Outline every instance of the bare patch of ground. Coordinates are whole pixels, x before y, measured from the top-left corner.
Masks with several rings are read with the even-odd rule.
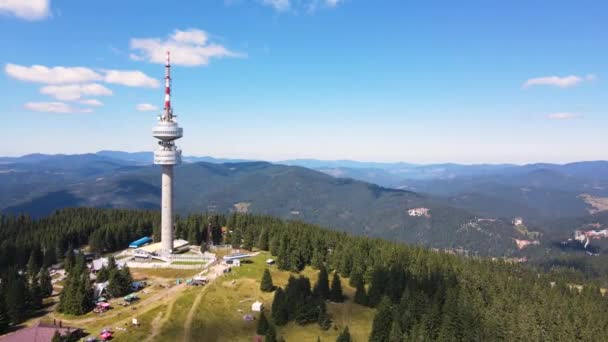
[[[608,210],[608,198],[604,197],[599,197],[588,194],[582,194],[578,196],[580,198],[588,204],[591,208],[588,208],[589,213],[593,214],[599,212]]]

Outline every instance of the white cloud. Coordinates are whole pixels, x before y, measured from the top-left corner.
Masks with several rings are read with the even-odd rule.
[[[83,96],[109,96],[113,94],[111,90],[102,85],[95,83],[89,84],[81,84],[59,85],[51,85],[42,87],[39,91],[43,94],[52,96],[59,100],[68,101],[72,101],[80,99]]]
[[[79,103],[91,106],[103,106],[103,103],[100,101],[96,99],[82,99],[84,100],[80,100]]]
[[[39,20],[48,17],[50,13],[50,0],[0,0],[0,13],[4,13],[16,16],[23,19],[30,20]]]
[[[584,78],[579,76],[573,75],[563,77],[555,76],[551,76],[532,78],[527,80],[523,85],[524,89],[533,86],[543,85],[554,86],[562,88],[572,87],[577,85],[585,81],[591,81],[595,80],[595,75],[588,75]]]
[[[147,87],[154,88],[159,86],[159,81],[151,77],[140,71],[134,70],[100,70],[96,71],[92,69],[84,67],[65,67],[63,66],[49,67],[41,65],[23,66],[9,63],[5,65],[5,70],[6,74],[13,78],[23,81],[50,84],[74,84],[87,83],[97,81],[103,81],[107,83],[118,84],[133,87]]]
[[[71,105],[61,102],[29,102],[24,104],[25,108],[32,111],[42,112],[59,113],[85,113],[92,112],[92,109],[86,107],[85,109],[72,107]]]
[[[151,104],[143,103],[136,105],[136,109],[139,111],[155,111],[159,109],[155,106]]]
[[[65,67],[61,66],[55,67],[48,67],[40,65],[24,66],[9,63],[5,65],[5,72],[11,77],[23,81],[50,84],[81,83],[101,80],[103,77],[98,73],[86,67]]]
[[[337,6],[341,1],[342,3],[342,0],[326,0],[324,1],[328,6],[333,7]]]
[[[166,51],[171,51],[171,63],[177,65],[190,66],[207,65],[212,58],[233,57],[242,57],[243,55],[233,52],[221,45],[210,42],[206,32],[198,29],[189,29],[184,31],[176,30],[165,40],[158,38],[131,38],[130,47],[137,52],[130,54],[131,59],[140,61],[144,60],[153,63],[164,64],[166,59]]]
[[[558,113],[554,113],[547,115],[547,118],[553,120],[566,120],[580,118],[584,117],[579,113],[561,112],[556,112]]]
[[[262,3],[269,6],[273,7],[275,10],[280,11],[284,11],[288,10],[291,6],[290,1],[288,0],[262,0]]]
[[[158,80],[148,76],[144,73],[140,71],[127,71],[111,70],[107,70],[104,78],[105,82],[110,83],[119,84],[132,87],[143,87],[156,88],[160,84]]]

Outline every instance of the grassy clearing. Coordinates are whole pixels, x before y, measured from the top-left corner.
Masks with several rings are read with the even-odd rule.
[[[175,261],[170,264],[177,265],[201,265],[201,266],[206,264],[206,262],[194,261]]]
[[[239,267],[233,268],[231,273],[218,279],[207,287],[202,297],[201,304],[195,309],[191,327],[191,336],[183,336],[185,308],[179,312],[174,309],[175,318],[166,324],[158,341],[174,339],[214,341],[250,341],[254,338],[257,322],[243,321],[243,315],[251,313],[251,304],[257,299],[264,303],[266,316],[270,316],[270,310],[274,293],[262,293],[259,289],[261,277],[265,268],[269,268],[275,285],[282,286],[286,284],[290,273],[278,270],[275,266],[266,266],[265,261],[268,257],[268,253],[263,253],[250,259],[251,263],[244,263]],[[369,335],[375,310],[356,305],[349,300],[345,303],[341,304],[328,303],[328,310],[332,316],[335,325],[330,330],[324,331],[315,324],[302,326],[292,323],[278,329],[280,335],[284,336],[287,341],[315,341],[318,336],[324,341],[333,341],[347,324],[356,341],[365,341]],[[307,267],[301,274],[310,278],[312,283],[316,281],[317,271]],[[352,299],[355,290],[348,286],[347,281],[343,280],[344,293]],[[191,303],[195,296],[194,292],[185,299]],[[259,317],[255,312],[254,317]]]
[[[167,308],[167,305],[162,305],[146,312],[142,314],[137,317],[140,325],[139,327],[131,327],[127,328],[127,331],[121,332],[117,332],[114,341],[144,341],[150,334],[153,329],[153,323],[157,316],[164,314]]]
[[[181,341],[184,337],[184,323],[198,292],[204,289],[201,287],[192,287],[183,293],[174,303],[172,313],[160,331],[155,341]],[[207,339],[199,339],[203,341]]]
[[[113,316],[98,315],[91,313],[84,316],[74,317],[67,316],[63,318],[86,319],[87,323],[80,326],[95,336],[103,327],[126,327],[126,331],[116,331],[115,341],[169,341],[173,342],[190,341],[252,341],[255,335],[257,321],[243,321],[244,314],[251,314],[251,304],[258,299],[264,303],[266,314],[269,318],[271,305],[274,294],[259,291],[260,282],[264,269],[268,268],[272,274],[274,285],[285,286],[290,274],[297,275],[292,273],[278,270],[276,266],[267,266],[265,260],[269,257],[268,253],[262,253],[237,267],[232,268],[232,272],[217,279],[206,287],[184,287],[175,292],[164,295],[156,301],[142,305],[137,304],[126,308],[114,305]],[[335,324],[327,331],[323,331],[315,324],[302,326],[292,323],[278,329],[279,334],[289,341],[316,341],[318,336],[323,341],[333,341],[347,324],[356,341],[365,341],[370,333],[374,310],[354,304],[350,299],[342,304],[328,303],[328,309]],[[178,278],[186,279],[196,274],[196,270],[151,269],[132,269],[136,279],[145,278],[171,282]],[[301,274],[310,278],[313,285],[317,277],[317,271],[307,267]],[[146,289],[151,293],[142,295],[142,299],[167,290],[154,285]],[[345,278],[342,285],[346,296],[352,299],[354,292]],[[192,313],[189,336],[185,336],[189,313]],[[140,323],[139,327],[131,327],[131,320],[134,316]],[[200,297],[200,304],[193,307],[196,297]],[[253,313],[256,318],[260,315]]]
[[[180,278],[182,279],[187,278],[191,278],[202,270],[176,269],[164,268],[152,269],[148,269],[142,268],[138,269],[134,267],[131,271],[134,277],[134,278],[138,279],[149,278],[149,277],[162,278],[173,280]]]

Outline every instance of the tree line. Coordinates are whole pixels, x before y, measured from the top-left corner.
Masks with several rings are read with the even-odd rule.
[[[572,285],[566,273],[550,274],[538,269],[504,261],[472,257],[466,258],[378,239],[353,236],[297,221],[286,221],[263,215],[231,214],[198,214],[177,218],[176,223],[176,236],[204,246],[209,241],[271,251],[280,269],[298,272],[308,265],[347,280],[356,290],[353,300],[362,305],[376,308],[370,341],[510,341],[514,340],[537,341],[545,340],[562,341],[600,341],[608,334],[607,301],[598,287],[588,283],[580,290]],[[64,258],[69,247],[77,247],[88,243],[105,252],[126,247],[129,241],[144,235],[157,235],[160,218],[157,212],[147,211],[79,208],[61,210],[46,218],[33,221],[26,216],[0,217],[0,270],[3,288],[21,275],[31,257],[41,269]],[[292,277],[285,288],[276,289],[275,300],[288,303],[285,309],[275,309],[282,314],[270,318],[271,326],[283,317],[304,324],[317,322],[323,305],[319,299],[326,290],[325,285],[314,286],[304,277]],[[104,243],[91,242],[93,236]],[[0,311],[0,321],[6,311]],[[10,317],[10,324],[17,323]]]

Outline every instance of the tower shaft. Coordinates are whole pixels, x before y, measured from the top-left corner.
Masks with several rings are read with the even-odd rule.
[[[173,165],[162,165],[161,204],[161,247],[164,252],[172,253],[173,248],[173,194]]]

